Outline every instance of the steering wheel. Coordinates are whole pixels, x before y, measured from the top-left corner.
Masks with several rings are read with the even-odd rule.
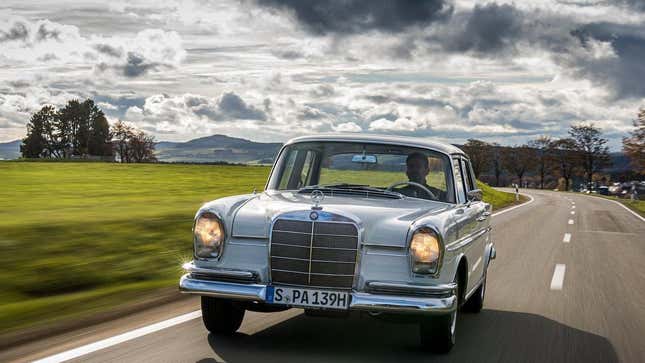
[[[388,191],[392,191],[393,188],[396,187],[403,185],[409,185],[415,187],[424,191],[434,199],[437,200],[439,199],[435,194],[422,184],[410,181],[405,181],[403,182],[397,182],[393,184],[392,184],[385,189]]]

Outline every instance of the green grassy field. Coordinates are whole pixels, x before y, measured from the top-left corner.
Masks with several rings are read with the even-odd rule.
[[[72,316],[111,307],[123,294],[124,300],[133,298],[132,291],[143,291],[176,284],[181,273],[180,264],[192,256],[190,231],[194,214],[202,203],[219,197],[250,192],[255,188],[263,190],[269,167],[147,164],[129,165],[98,163],[0,162],[0,232],[0,332],[29,325]]]
[[[121,303],[131,301],[145,292],[176,285],[182,263],[191,259],[192,251],[190,230],[194,214],[199,206],[207,201],[229,195],[249,193],[255,188],[259,191],[263,189],[270,168],[261,166],[246,166],[88,163],[60,162],[0,162],[0,267],[0,334],[43,323],[76,318],[115,307]],[[495,209],[515,200],[512,195],[496,191],[482,184],[485,200],[492,202]]]

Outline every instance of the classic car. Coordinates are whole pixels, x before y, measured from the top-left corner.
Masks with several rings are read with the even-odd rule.
[[[483,305],[488,264],[496,255],[490,232],[491,206],[482,201],[482,192],[478,189],[468,156],[456,146],[416,138],[375,135],[315,135],[291,139],[279,151],[263,192],[222,198],[204,204],[195,215],[193,232],[194,260],[183,265],[186,272],[179,284],[181,292],[201,295],[201,306],[204,325],[213,334],[231,334],[238,330],[246,311],[276,312],[292,308],[302,308],[307,315],[322,316],[348,315],[350,311],[361,311],[370,316],[418,323],[422,346],[434,352],[447,352],[454,346],[456,321],[459,311],[479,312]]]

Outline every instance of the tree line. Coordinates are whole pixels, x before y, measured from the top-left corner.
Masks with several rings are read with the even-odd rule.
[[[524,186],[527,175],[532,174],[536,186],[542,189],[556,186],[561,189],[568,190],[572,187],[573,177],[581,176],[589,186],[602,170],[611,165],[607,139],[603,137],[600,129],[591,124],[572,125],[568,132],[568,137],[556,138],[541,136],[522,145],[512,146],[504,146],[470,138],[462,148],[470,156],[476,178],[485,176],[497,186],[503,185],[501,178],[507,172],[520,186]],[[643,160],[645,153],[645,110],[641,110],[635,123],[636,129],[630,136],[623,139],[624,149],[637,173],[645,175],[645,164]]]
[[[49,104],[32,114],[27,126],[27,134],[20,147],[22,158],[77,159],[94,159],[112,161],[117,158],[121,162],[156,162],[154,136],[149,135],[118,120],[111,128],[105,115],[91,98],[84,101],[70,99],[64,107],[57,109]]]

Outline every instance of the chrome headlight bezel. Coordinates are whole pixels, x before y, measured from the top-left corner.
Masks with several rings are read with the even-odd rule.
[[[221,218],[217,214],[207,211],[199,214],[195,219],[193,225],[193,254],[195,259],[202,260],[216,260],[221,258],[224,247],[224,243],[226,239],[226,232],[224,224]],[[206,243],[204,243],[205,235],[214,234],[211,232],[216,232],[215,237]],[[217,226],[218,230],[216,231],[210,228]]]
[[[440,234],[433,228],[427,226],[423,226],[414,230],[411,234],[408,243],[408,252],[410,260],[410,267],[412,275],[428,277],[438,277],[441,269],[445,250],[443,240]],[[432,262],[421,261],[413,246],[415,242],[415,236],[419,235],[424,234],[434,239],[437,248],[436,257]]]

